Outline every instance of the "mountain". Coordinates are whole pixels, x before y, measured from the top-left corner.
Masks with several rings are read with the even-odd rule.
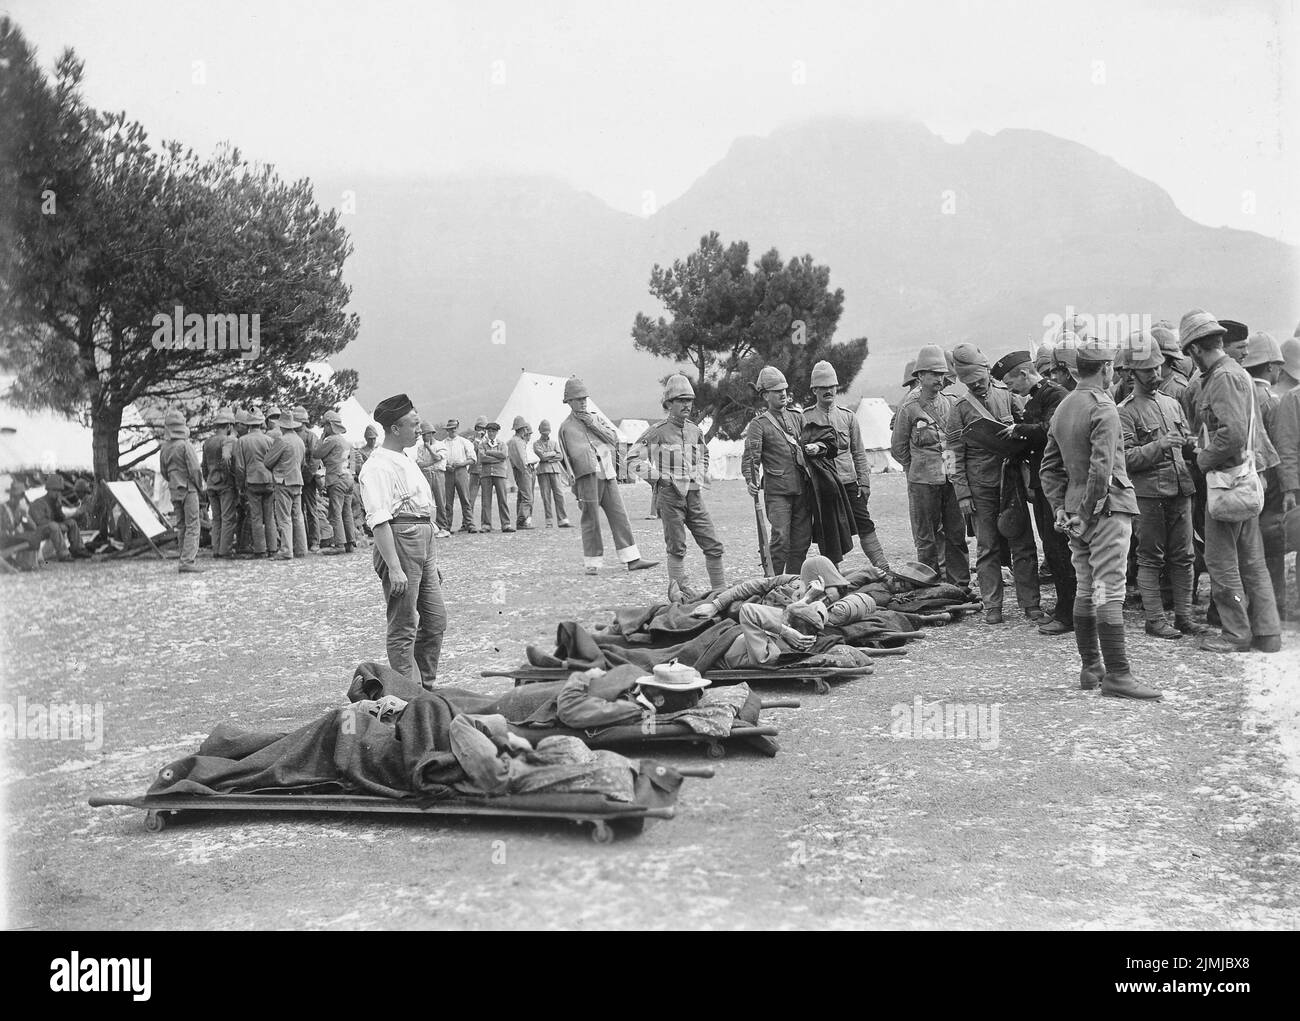
[[[1195,305],[1287,336],[1300,316],[1300,249],[1256,234],[1198,224],[1182,215],[1164,190],[1084,146],[1037,131],[1007,130],[950,144],[918,123],[831,119],[802,122],[763,138],[742,138],[682,196],[645,219],[621,213],[553,178],[365,180],[317,190],[332,205],[345,186],[355,192],[357,212],[344,217],[357,249],[346,270],[362,325],[359,339],[334,361],[360,371],[363,404],[404,389],[432,417],[495,415],[522,369],[585,378],[602,407],[615,418],[654,414],[659,381],[673,366],[632,350],[630,328],[636,311],[659,312],[647,289],[651,266],[686,256],[709,229],[750,243],[752,258],[774,245],[786,259],[807,252],[828,266],[847,299],[837,338],[870,337],[870,356],[850,393],[898,397],[903,366],[921,344],[973,341],[993,357],[1040,341],[1052,320],[1067,310],[1106,317],[1149,315],[1174,320]]]

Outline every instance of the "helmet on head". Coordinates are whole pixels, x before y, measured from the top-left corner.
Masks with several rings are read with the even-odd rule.
[[[695,395],[692,385],[686,376],[682,374],[672,374],[666,381],[662,403],[666,405],[670,401],[682,398],[689,398],[694,399]]]
[[[567,378],[563,393],[563,401],[566,402],[581,398],[589,398],[589,393],[585,384],[582,380],[575,376]]]
[[[838,387],[840,384],[834,367],[827,361],[822,360],[816,363],[812,369],[810,387],[825,387],[829,386]]]
[[[779,390],[788,389],[788,383],[782,372],[773,366],[765,366],[760,370],[755,388],[761,393],[773,390]]]

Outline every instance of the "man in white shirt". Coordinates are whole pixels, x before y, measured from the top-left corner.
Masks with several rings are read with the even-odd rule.
[[[386,398],[376,407],[373,418],[386,430],[384,439],[365,462],[359,477],[368,524],[375,538],[374,567],[381,581],[387,605],[387,653],[391,668],[410,678],[414,661],[424,688],[433,688],[446,624],[446,614],[434,555],[435,503],[423,471],[404,451],[415,444],[421,422],[409,398],[404,394]]]
[[[454,515],[457,496],[460,503],[462,522],[461,530],[473,533],[479,531],[473,523],[469,466],[478,460],[473,442],[457,434],[460,424],[457,419],[449,419],[446,425],[445,510],[446,515],[445,530],[454,531]]]

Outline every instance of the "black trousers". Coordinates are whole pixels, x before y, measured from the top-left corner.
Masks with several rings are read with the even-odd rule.
[[[1068,538],[1054,528],[1055,517],[1049,502],[1040,490],[1033,490],[1033,511],[1045,558],[1051,571],[1057,599],[1053,617],[1062,624],[1073,627],[1073,613],[1077,584]]]

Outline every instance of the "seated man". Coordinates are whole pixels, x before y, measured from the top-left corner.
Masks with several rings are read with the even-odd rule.
[[[825,593],[816,586],[809,589],[809,602],[798,601],[783,608],[752,603],[740,606],[739,617],[742,631],[723,656],[727,668],[759,667],[774,664],[781,656],[796,653],[805,653],[811,650],[817,635],[827,624],[827,605],[818,599]]]
[[[29,514],[31,521],[39,528],[52,524],[61,534],[59,542],[51,540],[60,561],[89,557],[90,553],[85,549],[77,523],[65,514],[63,496],[66,485],[64,477],[56,472],[46,476],[44,484],[46,493],[30,505]]]
[[[26,544],[27,551],[38,551],[42,542],[48,539],[54,548],[59,560],[72,560],[64,544],[64,533],[54,524],[37,525],[30,519],[25,498],[25,485],[15,478],[10,484],[7,501],[0,506],[0,549],[6,550],[20,543]]]

